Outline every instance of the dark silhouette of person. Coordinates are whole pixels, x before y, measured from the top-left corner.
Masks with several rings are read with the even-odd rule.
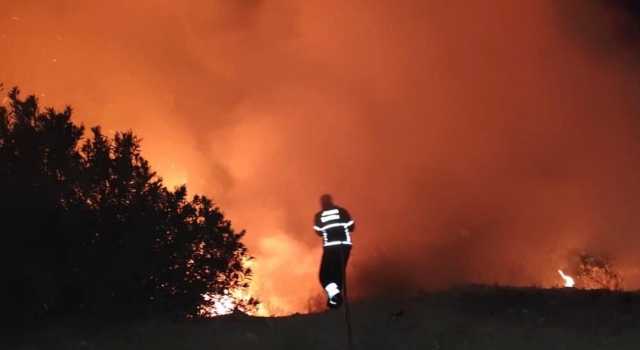
[[[327,306],[332,309],[339,307],[343,302],[344,288],[346,269],[352,247],[351,233],[355,230],[355,224],[347,210],[334,204],[331,195],[325,194],[320,197],[321,211],[317,212],[314,219],[315,224],[314,229],[319,236],[322,237],[323,249],[319,275],[321,284],[327,294],[328,299]]]

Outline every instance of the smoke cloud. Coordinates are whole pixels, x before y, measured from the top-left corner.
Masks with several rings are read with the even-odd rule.
[[[527,285],[561,284],[557,269],[567,264],[569,250],[583,248],[610,253],[621,268],[639,267],[640,191],[640,124],[640,72],[636,23],[623,6],[609,6],[598,0],[383,1],[201,0],[112,1],[26,0],[2,4],[0,16],[0,78],[7,86],[18,85],[27,93],[38,92],[44,105],[72,105],[80,122],[116,130],[132,129],[143,138],[143,151],[170,186],[186,181],[191,191],[211,196],[239,229],[248,229],[246,241],[256,260],[255,293],[276,312],[304,311],[309,296],[320,291],[317,275],[321,244],[311,228],[320,195],[328,191],[358,222],[349,270],[352,295],[363,298],[475,282]],[[630,288],[640,288],[640,278],[631,272],[626,275]]]

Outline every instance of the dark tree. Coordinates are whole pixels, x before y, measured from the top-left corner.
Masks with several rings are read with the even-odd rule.
[[[245,231],[236,232],[220,210],[208,197],[196,195],[189,199],[185,185],[169,191],[140,153],[140,140],[131,132],[117,133],[112,139],[102,133],[100,127],[93,127],[89,138],[84,138],[85,127],[71,122],[72,108],[57,111],[50,108],[41,110],[35,97],[20,98],[18,88],[8,92],[8,107],[0,106],[0,278],[2,285],[0,296],[8,307],[3,309],[3,317],[28,321],[47,315],[85,314],[129,317],[161,313],[197,316],[204,304],[203,294],[220,294],[227,290],[247,288],[246,281],[251,272],[242,263],[250,258],[242,241]],[[251,299],[238,306],[247,309],[257,306],[257,302]]]
[[[621,276],[616,271],[608,255],[584,252],[579,255],[579,261],[576,273],[578,281],[583,288],[592,289],[605,289],[619,291],[624,290],[625,284]]]

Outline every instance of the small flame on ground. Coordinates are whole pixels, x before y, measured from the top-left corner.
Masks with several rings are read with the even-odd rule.
[[[205,311],[207,315],[213,316],[217,316],[232,313],[236,306],[236,300],[227,293],[229,292],[225,290],[226,293],[222,295],[204,295],[204,301],[213,301],[213,305]]]
[[[251,297],[250,292],[243,290],[225,290],[223,294],[207,294],[203,295],[203,299],[208,302],[211,302],[212,304],[201,309],[201,315],[208,317],[212,317],[230,314],[237,310],[252,316],[269,316],[268,311],[259,306],[254,310],[247,310],[242,307],[242,302],[247,302]]]
[[[242,305],[246,305],[254,296],[255,290],[251,287],[247,289],[240,288],[234,289],[225,289],[222,294],[204,294],[203,298],[209,305],[201,307],[200,313],[204,316],[211,317],[220,316],[230,314],[237,310],[251,316],[271,316],[269,310],[262,305],[255,306],[245,310]],[[243,267],[253,269],[255,261],[245,257],[242,260]],[[245,282],[249,281],[245,278],[239,282]]]
[[[575,283],[573,278],[564,274],[561,270],[558,270],[558,271],[561,276],[565,281],[565,282],[564,286],[569,288],[573,287]]]

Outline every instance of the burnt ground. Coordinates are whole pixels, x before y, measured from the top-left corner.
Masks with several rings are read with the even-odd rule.
[[[364,301],[351,304],[354,342],[354,349],[424,349],[428,350],[469,349],[487,350],[516,349],[608,349],[640,349],[640,293],[591,290],[519,288],[474,285],[407,298]],[[98,350],[133,349],[176,350],[225,349],[347,349],[345,325],[342,310],[334,310],[316,314],[271,318],[252,317],[242,314],[233,314],[206,320],[187,320],[176,322],[157,320],[97,329],[90,326],[51,326],[48,330],[0,342],[1,349],[94,349]]]

